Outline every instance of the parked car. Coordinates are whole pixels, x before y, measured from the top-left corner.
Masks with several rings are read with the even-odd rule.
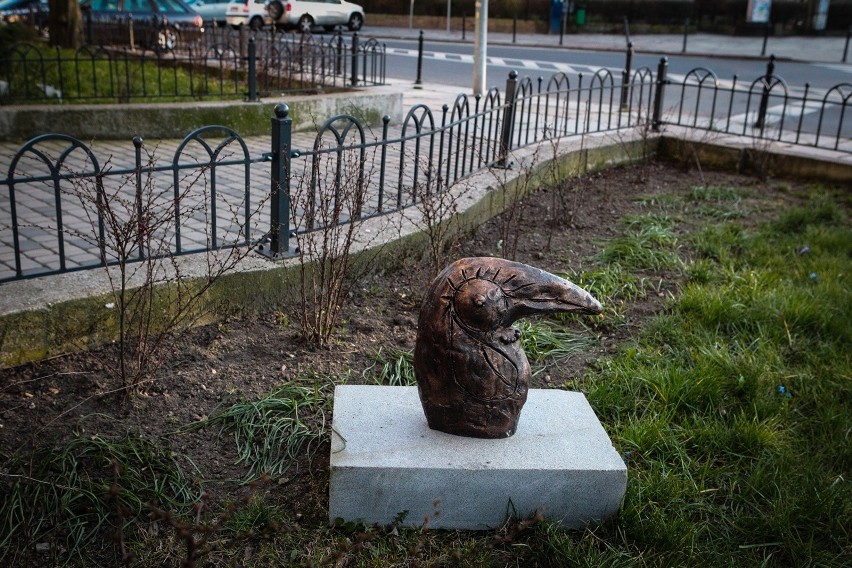
[[[30,25],[38,29],[42,29],[47,27],[47,21],[49,10],[47,0],[0,0],[0,20],[7,23],[19,22]]]
[[[268,5],[269,14],[277,25],[286,28],[295,28],[303,32],[311,32],[314,26],[321,26],[329,32],[339,25],[346,25],[350,31],[360,30],[364,21],[364,10],[360,5],[341,0],[272,0]]]
[[[225,25],[228,8],[231,0],[186,0],[186,3],[196,12],[201,15],[205,23],[214,23],[217,25]]]
[[[228,25],[237,28],[248,25],[247,26],[254,30],[259,30],[263,28],[265,24],[273,22],[267,11],[266,0],[232,0],[228,5],[226,21]]]
[[[84,12],[84,34],[89,43],[114,44],[130,44],[130,30],[133,29],[133,43],[149,48],[168,51],[199,40],[204,31],[203,18],[182,0],[81,0],[81,8]],[[91,26],[87,21],[89,17],[85,12],[90,12]],[[129,20],[132,15],[132,28]]]

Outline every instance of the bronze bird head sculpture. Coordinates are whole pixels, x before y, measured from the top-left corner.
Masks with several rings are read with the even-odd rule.
[[[419,316],[414,362],[419,394],[430,428],[452,434],[483,438],[503,438],[515,434],[522,407],[526,401],[531,369],[519,340],[520,332],[512,327],[513,322],[524,316],[557,312],[600,314],[602,307],[594,297],[569,281],[529,265],[492,257],[461,258],[443,270],[433,281],[425,294]]]

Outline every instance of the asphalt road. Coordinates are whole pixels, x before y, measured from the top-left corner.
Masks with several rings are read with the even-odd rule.
[[[522,46],[488,45],[487,85],[503,88],[510,70],[517,70],[520,77],[546,78],[560,71],[568,74],[573,86],[577,85],[581,73],[587,86],[592,75],[604,69],[612,73],[618,83],[625,64],[625,54],[616,52],[562,49]],[[802,132],[813,132],[817,129],[835,131],[841,119],[839,107],[829,106],[823,112],[821,105],[810,103],[803,105],[797,99],[805,93],[806,83],[810,99],[821,99],[830,88],[842,83],[847,83],[846,93],[852,91],[852,66],[839,64],[778,61],[775,68],[775,75],[784,79],[788,100],[782,96],[783,89],[775,90],[769,106],[769,122],[783,114],[788,128],[790,120],[801,121]],[[472,43],[425,42],[421,79],[425,82],[456,86],[468,93],[472,86],[474,49]],[[731,88],[735,77],[737,88],[746,90],[766,73],[767,60],[705,57],[693,55],[668,57],[668,78],[674,82],[682,82],[688,73],[697,68],[712,70],[721,88]],[[393,79],[416,79],[417,41],[387,40],[387,75]],[[719,101],[714,114],[717,120],[730,120],[730,124],[748,124],[757,108],[753,97],[739,96],[728,106],[727,98]],[[709,116],[713,98],[705,93],[699,98],[696,89],[686,89],[683,96],[685,110],[698,109],[698,115]],[[633,71],[645,66],[656,72],[660,56],[635,53],[633,60]],[[680,87],[671,84],[667,91],[665,108],[674,113],[680,112],[675,102],[680,96]],[[844,121],[844,135],[852,137],[852,120]],[[758,83],[753,90],[756,96],[762,87]]]

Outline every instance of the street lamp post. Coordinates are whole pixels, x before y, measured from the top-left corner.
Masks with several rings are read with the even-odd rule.
[[[473,95],[484,95],[486,88],[487,43],[488,5],[488,0],[476,0],[475,7],[475,36],[474,63],[474,74]]]

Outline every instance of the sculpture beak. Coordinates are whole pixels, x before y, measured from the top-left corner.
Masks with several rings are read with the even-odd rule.
[[[602,312],[602,306],[590,293],[567,280],[544,271],[532,267],[503,285],[504,291],[509,299],[510,303],[508,307],[509,323],[529,315],[563,312],[577,313],[594,315]]]

